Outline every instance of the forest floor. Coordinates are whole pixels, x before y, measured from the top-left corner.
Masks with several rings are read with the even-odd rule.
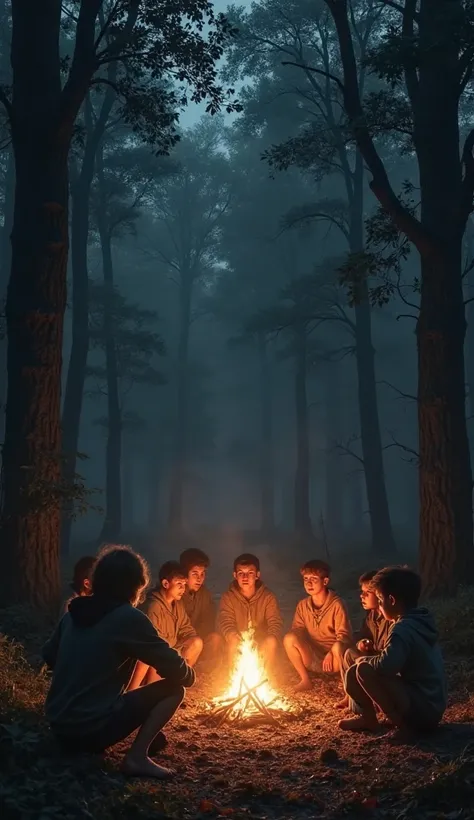
[[[316,680],[311,693],[292,695],[290,669],[281,692],[303,707],[302,715],[278,727],[268,726],[241,729],[224,725],[218,729],[204,725],[202,718],[210,698],[220,692],[217,681],[204,676],[188,694],[184,706],[165,731],[169,742],[159,760],[177,770],[179,776],[168,784],[125,779],[118,770],[123,748],[116,748],[102,757],[65,757],[56,747],[41,714],[49,678],[40,672],[38,630],[23,610],[0,612],[0,673],[0,813],[2,820],[66,820],[145,817],[155,820],[231,817],[235,820],[302,820],[356,817],[425,820],[432,818],[451,820],[473,818],[474,773],[474,590],[466,590],[454,601],[436,606],[450,683],[450,704],[441,727],[430,736],[404,739],[385,726],[377,736],[343,734],[336,725],[340,715],[332,708],[341,691],[338,683]]]

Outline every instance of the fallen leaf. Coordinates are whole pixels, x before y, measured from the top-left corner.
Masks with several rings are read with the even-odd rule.
[[[208,813],[213,811],[217,808],[216,807],[214,803],[206,799],[202,799],[199,805],[199,811],[203,813]]]

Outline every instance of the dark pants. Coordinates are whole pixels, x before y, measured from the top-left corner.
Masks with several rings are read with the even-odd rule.
[[[69,753],[100,753],[124,740],[144,723],[157,704],[171,696],[177,696],[177,709],[184,696],[184,687],[165,680],[160,680],[153,683],[128,692],[121,696],[118,708],[108,717],[106,722],[97,730],[86,735],[78,736],[67,736],[59,732],[55,732],[56,737],[63,749]]]
[[[358,708],[359,713],[366,714],[375,714],[375,703],[391,719],[393,713],[402,716],[404,725],[410,728],[423,731],[431,730],[437,726],[443,716],[434,712],[432,707],[399,676],[385,676],[379,673],[367,662],[359,665],[355,664],[349,668],[346,674],[345,687],[346,694],[353,700]],[[377,691],[384,702],[376,703]]]

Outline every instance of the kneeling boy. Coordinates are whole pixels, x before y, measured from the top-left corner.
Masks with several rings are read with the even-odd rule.
[[[293,620],[291,631],[284,638],[284,645],[289,659],[301,679],[295,691],[304,691],[311,688],[309,672],[321,672],[329,674],[341,673],[343,654],[351,642],[352,634],[350,621],[346,605],[336,593],[329,589],[330,567],[324,561],[312,560],[305,563],[300,570],[308,597],[298,603]]]
[[[426,609],[417,605],[421,591],[421,580],[417,573],[405,567],[388,567],[378,572],[372,580],[372,586],[376,593],[381,613],[386,619],[394,622],[384,649],[380,655],[358,658],[353,666],[347,672],[345,685],[346,693],[358,706],[361,716],[341,721],[339,725],[342,730],[367,731],[376,731],[378,727],[376,705],[395,726],[421,730],[428,730],[437,726],[445,711],[447,699],[445,671],[433,615]]]
[[[274,665],[282,628],[282,619],[276,596],[260,581],[260,561],[254,554],[242,554],[234,560],[234,580],[221,598],[218,617],[218,625],[229,650],[229,655],[232,659],[242,639],[242,633],[246,632],[250,625],[254,630],[254,637],[268,669]]]
[[[180,554],[180,564],[186,576],[187,586],[182,599],[185,610],[192,625],[197,634],[202,640],[204,645],[203,656],[215,662],[221,643],[221,637],[216,631],[215,623],[216,619],[216,608],[211,593],[205,585],[206,573],[210,563],[208,556],[201,549],[190,548]]]
[[[43,659],[53,671],[52,683],[46,701],[46,716],[56,737],[66,751],[99,753],[125,739],[138,728],[138,733],[123,761],[122,768],[126,774],[164,779],[172,775],[171,771],[159,766],[151,758],[153,742],[179,706],[184,696],[184,687],[193,686],[195,674],[180,655],[161,639],[147,617],[135,607],[149,581],[148,569],[144,560],[130,549],[123,547],[110,547],[100,554],[92,579],[92,595],[73,599],[52,636],[43,648]],[[156,670],[163,680],[131,691],[131,679],[137,660]]]

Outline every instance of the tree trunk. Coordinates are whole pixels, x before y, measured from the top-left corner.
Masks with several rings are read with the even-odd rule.
[[[261,519],[261,529],[263,534],[270,535],[275,528],[274,513],[274,473],[273,440],[272,393],[271,377],[266,338],[264,333],[259,333],[258,344],[260,371],[261,426],[260,473]]]
[[[16,171],[14,215],[12,233],[12,265],[6,300],[8,393],[6,409],[2,478],[2,605],[25,602],[50,610],[57,606],[60,590],[59,563],[61,448],[60,404],[63,325],[65,307],[68,242],[68,156],[73,120],[60,122],[60,64],[59,49],[60,3],[22,4],[12,3],[13,19],[12,54],[13,82],[12,134]]]
[[[135,477],[134,440],[131,436],[123,442],[122,475],[122,517],[124,530],[129,533],[133,533],[136,525],[135,516]]]
[[[326,441],[325,464],[326,487],[325,498],[325,525],[328,537],[332,540],[338,541],[341,535],[344,512],[344,487],[342,479],[340,459],[334,452],[335,443],[340,439],[341,427],[339,412],[340,405],[338,364],[330,361],[325,368],[325,433]]]
[[[9,150],[5,180],[3,219],[4,223],[0,236],[0,310],[3,315],[11,266],[11,233],[13,224],[15,181],[15,163],[13,151]],[[0,323],[0,440],[3,440],[4,428],[4,415],[6,396],[6,341],[5,324],[2,316]]]
[[[183,505],[188,453],[188,402],[189,384],[188,365],[189,343],[193,281],[192,275],[188,272],[181,272],[180,301],[180,331],[177,368],[177,411],[174,442],[174,461],[172,466],[168,523],[170,531],[177,534],[183,530]]]
[[[294,489],[295,493],[294,498],[295,531],[299,538],[304,541],[312,537],[312,525],[310,513],[310,461],[309,428],[306,381],[307,375],[307,350],[306,327],[303,325],[295,330],[296,356],[295,385],[296,425],[297,443],[297,457]]]
[[[105,518],[100,537],[101,542],[119,541],[122,527],[122,502],[121,479],[122,444],[122,416],[119,392],[117,356],[116,352],[112,310],[114,286],[111,238],[107,222],[107,210],[103,188],[104,182],[101,171],[99,174],[99,185],[101,189],[101,202],[98,212],[98,225],[102,255],[104,287],[104,322],[103,329],[105,344],[107,390],[107,416],[106,467],[106,499]]]
[[[361,436],[361,445],[369,515],[371,526],[371,545],[374,556],[393,556],[396,551],[392,528],[386,488],[376,382],[375,365],[375,352],[372,341],[371,309],[369,299],[368,283],[365,279],[358,288],[355,310],[355,331],[358,386],[358,401]],[[363,206],[363,158],[357,151],[353,179],[350,233],[350,253],[359,253],[364,249]]]
[[[66,485],[72,485],[74,480],[80,432],[80,427],[89,345],[89,292],[88,257],[89,219],[91,188],[95,170],[95,161],[99,145],[104,133],[114,99],[114,89],[107,89],[99,116],[94,126],[90,100],[86,99],[84,112],[87,136],[80,173],[72,188],[71,250],[72,272],[72,341],[64,399],[62,419],[64,460],[63,467],[63,477]],[[69,551],[72,525],[72,503],[66,507],[62,522],[61,545],[62,554],[67,555]]]

